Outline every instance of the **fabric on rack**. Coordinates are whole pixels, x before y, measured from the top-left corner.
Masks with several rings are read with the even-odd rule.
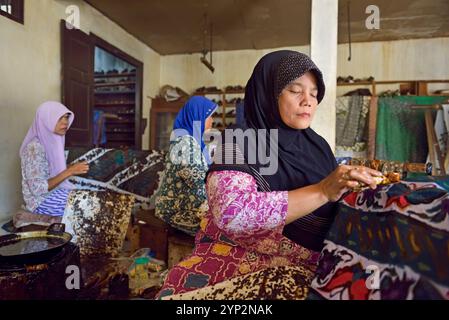
[[[449,120],[449,104],[445,104],[447,105],[442,105],[442,110],[439,110],[437,113],[434,125],[435,132],[437,137],[438,143],[443,156],[447,153],[448,138]],[[443,164],[447,173],[448,171],[448,163],[440,164],[438,160],[438,156],[435,150],[433,150],[435,158],[438,163],[436,165],[439,169]],[[427,160],[428,162],[430,158],[430,154],[429,153]]]
[[[423,110],[411,110],[410,105],[423,105],[438,104],[447,99],[447,97],[437,96],[400,96],[396,97],[379,97],[378,102],[376,145],[375,158],[380,159],[407,162],[425,162],[427,157],[428,147],[427,143],[425,123]]]
[[[367,150],[367,118],[371,96],[363,96],[355,95],[353,96],[345,96],[337,98],[336,111],[337,115],[336,136],[336,154],[340,157],[365,157]]]
[[[103,118],[104,112],[100,110],[94,110],[93,115],[93,141],[94,145],[101,145],[106,143],[107,142],[106,133],[106,123]],[[101,130],[101,134],[100,137],[99,136],[99,130]],[[102,123],[101,129],[100,127],[100,123]],[[99,141],[98,140],[99,137],[100,138]]]

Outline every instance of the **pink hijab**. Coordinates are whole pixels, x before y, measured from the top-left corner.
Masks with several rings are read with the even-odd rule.
[[[62,103],[50,101],[44,103],[37,109],[35,118],[20,148],[20,156],[22,154],[28,144],[36,137],[43,146],[45,150],[46,156],[50,168],[50,178],[54,177],[63,171],[67,168],[64,150],[65,146],[65,137],[54,133],[54,130],[59,119],[64,115],[68,113],[70,114],[68,127],[69,129],[74,119],[74,114],[66,107]],[[67,181],[63,181],[58,187],[62,188],[73,189],[73,185]]]

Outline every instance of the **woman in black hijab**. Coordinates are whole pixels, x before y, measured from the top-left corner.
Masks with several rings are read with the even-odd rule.
[[[214,162],[209,171],[206,185],[210,210],[201,223],[201,229],[197,234],[195,248],[192,255],[171,270],[159,295],[161,297],[213,284],[239,275],[262,270],[274,266],[304,266],[306,271],[313,273],[326,234],[335,213],[334,203],[345,193],[362,182],[374,188],[376,184],[372,176],[381,176],[380,172],[364,167],[338,166],[328,143],[309,127],[319,103],[323,99],[325,88],[321,72],[308,56],[298,52],[284,50],[267,54],[257,64],[246,86],[244,111],[245,123],[235,128],[227,129],[215,153]],[[261,155],[267,156],[268,149],[271,162],[267,162]],[[241,138],[245,131],[249,139]],[[310,274],[304,274],[304,279],[309,278]]]

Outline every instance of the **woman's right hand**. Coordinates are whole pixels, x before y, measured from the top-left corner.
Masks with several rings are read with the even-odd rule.
[[[382,173],[367,167],[361,166],[355,166],[341,165],[328,176],[320,182],[318,184],[322,193],[329,201],[334,202],[339,200],[343,195],[345,193],[358,186],[360,182],[361,182],[375,189],[377,185],[375,179],[374,181],[373,176],[382,176]]]
[[[79,175],[87,173],[89,170],[89,164],[85,161],[71,165],[68,169],[69,173],[72,175]]]

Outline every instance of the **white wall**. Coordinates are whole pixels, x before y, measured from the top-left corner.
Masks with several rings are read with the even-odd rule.
[[[433,79],[440,80],[444,79],[449,80],[449,38],[420,39],[395,41],[352,43],[352,60],[348,61],[349,50],[347,44],[338,45],[338,53],[337,74],[341,76],[346,76],[351,75],[355,78],[364,78],[372,76],[377,80],[429,80]],[[388,89],[397,90],[399,85],[383,85],[376,88],[378,93]],[[354,87],[338,87],[338,94],[354,89]],[[448,88],[449,84],[437,86],[433,84],[432,88],[442,87]]]
[[[444,38],[422,39],[376,42],[352,43],[352,61],[347,61],[349,49],[347,44],[338,45],[337,75],[342,76],[352,75],[356,78],[362,78],[372,76],[377,80],[414,80],[449,79],[449,37]],[[161,86],[167,84],[180,87],[188,92],[192,92],[197,88],[203,86],[211,86],[224,87],[228,85],[245,85],[257,61],[265,54],[274,50],[285,49],[296,50],[307,54],[311,51],[309,46],[296,47],[262,50],[245,50],[213,52],[213,64],[216,71],[212,74],[200,61],[200,54],[169,55],[161,56],[160,81]],[[341,88],[341,91],[347,91],[352,88]]]
[[[65,10],[68,5],[78,5],[81,13],[81,29],[86,33],[92,32],[144,63],[143,106],[143,117],[149,117],[150,101],[146,96],[154,96],[159,88],[159,78],[160,56],[148,47],[84,2],[79,0],[63,1],[49,0],[25,1],[25,25],[19,24],[0,15],[0,113],[0,220],[9,217],[22,203],[21,187],[20,160],[18,154],[21,143],[34,117],[37,107],[46,100],[60,100],[61,95],[60,20],[66,18]],[[149,147],[148,128],[143,138],[143,147]]]
[[[300,46],[295,47],[260,50],[245,50],[221,51],[213,53],[213,65],[216,71],[212,74],[209,69],[200,62],[201,54],[194,54],[172,55],[161,56],[160,82],[161,86],[168,84],[179,87],[189,93],[202,86],[216,86],[219,88],[223,88],[229,85],[233,86],[238,85],[245,86],[257,62],[263,55],[276,50],[287,49],[299,51],[308,54],[310,50],[309,46]],[[207,55],[208,60],[210,55]]]
[[[449,38],[436,38],[432,39],[422,39],[380,42],[352,43],[352,60],[347,62],[348,54],[348,44],[338,44],[337,75],[343,76],[351,75],[355,78],[366,78],[372,75],[377,80],[412,80],[449,79]],[[200,54],[171,55],[161,57],[160,85],[168,84],[179,87],[190,93],[200,86],[215,86],[223,88],[229,85],[245,85],[255,65],[264,54],[278,49],[271,49],[267,50],[246,50],[213,52],[213,64],[216,71],[212,74],[200,61]],[[332,128],[318,117],[313,124],[313,128],[325,137],[332,137]],[[310,54],[310,46],[285,48]],[[378,93],[388,89],[398,89],[398,85],[382,85],[377,88]],[[340,95],[357,87],[337,87],[337,95]],[[449,84],[431,85],[429,89],[449,88]]]

